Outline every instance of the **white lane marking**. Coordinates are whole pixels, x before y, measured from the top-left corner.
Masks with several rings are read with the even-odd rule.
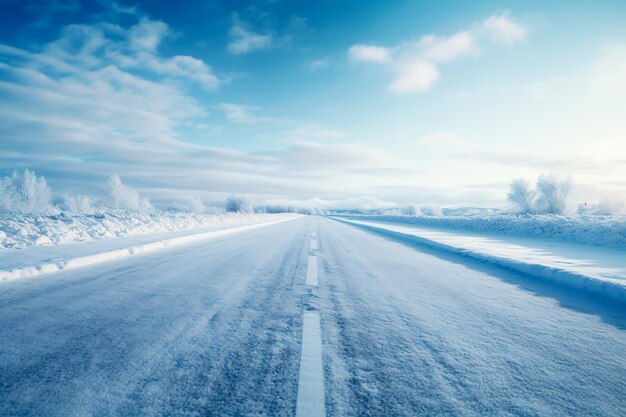
[[[322,354],[320,317],[318,312],[303,312],[303,328],[301,358],[296,409],[296,417],[321,417],[325,416],[325,399]]]
[[[317,250],[318,246],[317,243],[317,239],[311,239],[310,244],[310,250],[313,251],[313,250]]]
[[[310,235],[312,239],[313,238],[317,238],[317,231],[312,231]]]
[[[318,286],[318,275],[317,260],[317,256],[313,255],[309,255],[308,260],[307,270],[306,277],[306,285],[313,286]]]

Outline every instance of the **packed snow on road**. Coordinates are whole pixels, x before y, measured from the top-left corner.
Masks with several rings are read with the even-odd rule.
[[[592,246],[559,240],[471,234],[465,229],[439,229],[394,219],[286,214],[216,216],[213,225],[180,223],[180,229],[150,233],[156,214],[127,219],[145,233],[67,242],[61,239],[38,245],[7,245],[0,252],[0,269],[6,278],[0,285],[0,414],[9,416],[160,415],[264,415],[283,416],[396,415],[555,415],[622,416],[626,411],[626,301],[623,297],[625,263],[618,246]],[[44,219],[50,234],[72,223],[63,215]],[[10,218],[1,222],[4,231],[15,234],[15,224],[36,225],[39,221]]]

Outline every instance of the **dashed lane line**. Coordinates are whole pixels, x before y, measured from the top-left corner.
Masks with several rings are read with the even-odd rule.
[[[317,259],[317,255],[309,255],[308,260],[307,270],[306,277],[306,285],[311,286],[318,287],[318,276]]]
[[[301,357],[296,409],[296,417],[325,417],[325,400],[323,370],[321,334],[320,316],[318,312],[310,312],[308,311],[303,313],[303,328]]]

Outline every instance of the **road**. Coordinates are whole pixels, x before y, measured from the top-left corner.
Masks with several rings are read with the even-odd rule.
[[[327,218],[308,216],[296,220],[188,246],[32,279],[0,283],[0,416],[275,416],[310,415],[345,416],[528,415],[626,416],[626,310],[623,306],[492,267],[394,241]]]

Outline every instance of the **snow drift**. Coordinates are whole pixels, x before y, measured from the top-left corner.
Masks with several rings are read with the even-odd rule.
[[[477,244],[466,239],[454,238],[453,233],[448,236],[439,236],[435,233],[424,233],[417,229],[396,226],[389,224],[359,220],[335,218],[340,221],[393,239],[472,259],[484,263],[503,268],[586,292],[603,296],[621,303],[626,303],[626,282],[623,277],[623,269],[616,270],[609,268],[594,268],[578,265],[585,262],[574,262],[566,258],[559,258],[513,245],[507,245],[505,241],[494,241],[490,244]],[[528,252],[535,252],[529,257]],[[510,246],[503,250],[502,246]]]
[[[100,239],[209,227],[222,224],[235,225],[278,218],[276,214],[247,214],[237,213],[215,214],[188,213],[169,211],[155,211],[145,212],[118,210],[103,210],[94,214],[74,214],[67,212],[51,215],[35,215],[5,214],[0,217],[0,250],[6,249],[25,248],[31,246],[72,243]]]
[[[579,243],[626,248],[626,216],[593,216],[577,215],[569,216],[524,214],[526,215],[487,215],[465,216],[405,216],[371,215],[347,216],[355,219],[402,223],[431,227],[503,234],[566,240]]]
[[[273,215],[265,219],[255,219],[251,216],[241,217],[240,220],[246,220],[245,224],[225,228],[216,230],[200,231],[186,235],[157,240],[133,246],[123,246],[117,249],[97,252],[82,256],[72,256],[71,251],[52,262],[41,262],[34,260],[25,266],[4,270],[0,268],[0,281],[7,281],[38,276],[57,272],[63,270],[69,270],[102,263],[137,255],[145,254],[215,238],[256,229],[295,219],[302,216],[297,214]]]

